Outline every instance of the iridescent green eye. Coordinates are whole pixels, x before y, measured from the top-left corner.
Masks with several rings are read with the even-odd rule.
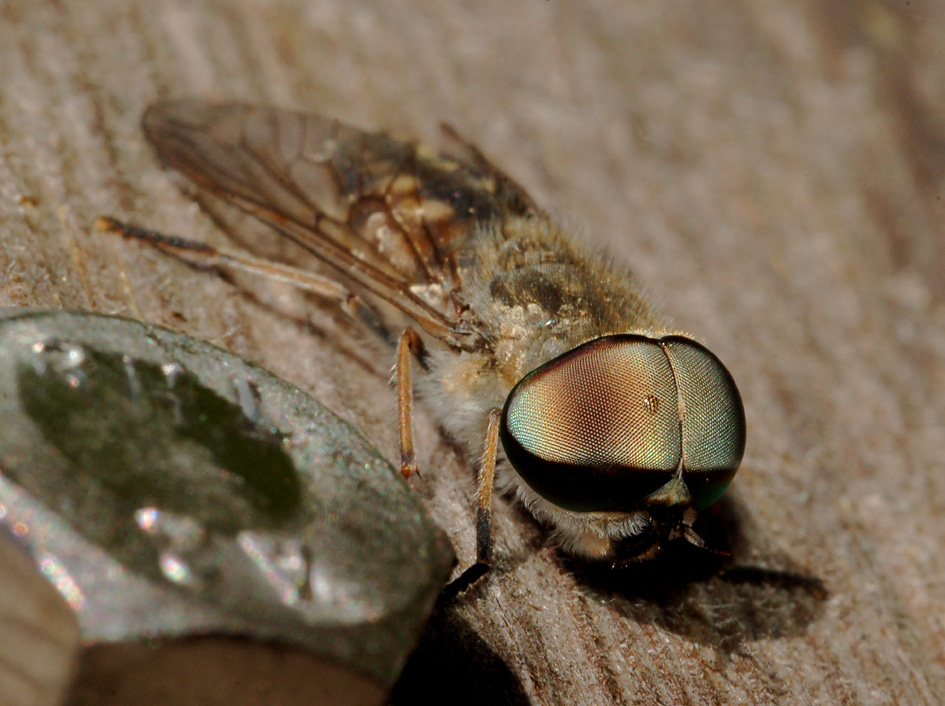
[[[500,436],[508,459],[525,482],[542,497],[560,507],[576,511],[637,509],[645,498],[671,480],[682,463],[683,478],[697,508],[707,507],[721,496],[739,466],[745,446],[745,419],[741,400],[730,374],[711,352],[686,337],[670,336],[657,339],[630,334],[601,337],[570,351],[526,375],[509,394],[503,413]]]

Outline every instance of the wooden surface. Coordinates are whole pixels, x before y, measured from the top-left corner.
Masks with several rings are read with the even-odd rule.
[[[394,698],[412,704],[425,689],[443,703],[626,704],[933,704],[945,694],[945,151],[945,5],[941,2],[713,0],[398,2],[231,0],[2,1],[0,8],[0,306],[65,307],[119,313],[174,327],[259,362],[358,423],[391,459],[396,458],[395,406],[386,383],[388,360],[365,347],[343,318],[280,285],[240,280],[240,287],[90,229],[103,212],[218,244],[228,239],[154,160],[138,128],[141,111],[155,99],[186,96],[250,100],[313,110],[433,141],[440,119],[454,124],[569,224],[631,263],[660,305],[725,361],[741,387],[750,426],[747,456],[728,498],[706,522],[734,551],[727,565],[690,570],[690,560],[618,574],[591,571],[561,559],[534,522],[505,498],[497,501],[498,568],[491,580],[439,615]],[[421,492],[467,563],[472,557],[471,475],[463,452],[445,439],[421,404],[417,417]]]

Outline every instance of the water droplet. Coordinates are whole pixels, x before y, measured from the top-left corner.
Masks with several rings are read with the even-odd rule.
[[[161,371],[166,379],[169,388],[173,388],[179,376],[180,376],[185,372],[183,366],[175,362],[161,364]]]
[[[78,611],[84,608],[86,604],[86,599],[75,580],[58,558],[49,554],[39,556],[39,564],[41,572],[56,588],[73,610]]]
[[[213,574],[214,568],[212,537],[202,525],[191,516],[159,510],[155,507],[143,507],[134,511],[135,522],[157,552],[159,573],[168,580],[176,584],[199,590],[204,588],[204,581]]]
[[[137,510],[134,515],[139,528],[148,533],[154,532],[155,525],[160,512],[155,508],[151,507]]]
[[[337,622],[357,622],[381,618],[382,604],[366,595],[363,586],[337,557],[315,555],[307,544],[293,537],[245,531],[238,534],[237,543],[284,605],[297,608],[310,614],[314,613]]]
[[[207,541],[207,533],[204,527],[195,519],[188,515],[174,513],[159,510],[153,507],[146,507],[135,511],[134,516],[139,527],[156,543],[163,547],[170,548],[179,553],[189,552],[199,548]]]
[[[121,359],[126,378],[127,378],[129,394],[132,402],[137,402],[142,397],[142,387],[135,369],[134,361],[129,355],[123,355]]]
[[[161,553],[159,563],[162,574],[170,581],[176,584],[186,586],[193,588],[198,588],[200,583],[191,571],[187,564],[172,552],[166,551]]]
[[[60,372],[80,367],[86,360],[86,355],[84,349],[81,345],[61,340],[52,340],[34,344],[33,351],[42,355],[51,364],[55,365]]]
[[[305,548],[297,539],[272,536],[246,531],[238,535],[237,542],[259,572],[285,605],[293,605],[308,597],[306,587],[309,582],[310,557],[306,556]]]

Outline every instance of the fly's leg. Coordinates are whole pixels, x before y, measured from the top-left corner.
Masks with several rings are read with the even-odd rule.
[[[229,250],[216,248],[204,243],[168,235],[152,230],[130,225],[109,217],[99,217],[95,223],[95,228],[100,231],[112,232],[127,238],[145,242],[158,249],[179,257],[192,264],[204,268],[227,267],[261,275],[276,280],[285,282],[337,304],[348,315],[354,318],[364,318],[369,311],[360,298],[334,279],[272,261]]]
[[[413,400],[413,388],[411,380],[410,359],[412,355],[422,362],[422,357],[424,353],[424,344],[418,333],[413,329],[408,327],[402,332],[397,346],[396,373],[401,461],[401,472],[405,479],[417,472],[416,457],[413,438],[412,406]]]
[[[498,440],[501,410],[497,409],[492,409],[489,414],[483,453],[480,466],[477,490],[476,534],[477,542],[477,563],[485,567],[483,573],[491,566],[493,551],[492,518],[492,504],[498,448]]]
[[[493,409],[489,414],[483,452],[478,475],[476,517],[476,562],[465,570],[441,592],[440,601],[450,600],[470,587],[486,575],[491,566],[493,557],[492,506],[501,410]],[[413,440],[412,409],[412,388],[410,368],[411,355],[422,363],[424,351],[423,341],[415,330],[408,327],[403,332],[399,340],[397,351],[396,373],[401,450],[401,472],[406,479],[418,471]]]
[[[442,591],[440,601],[449,600],[466,590],[486,575],[491,566],[493,557],[492,506],[496,467],[501,410],[493,409],[489,414],[483,452],[478,477],[476,519],[476,562],[464,571]]]

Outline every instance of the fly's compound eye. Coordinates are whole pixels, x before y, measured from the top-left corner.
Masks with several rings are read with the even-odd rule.
[[[628,334],[599,338],[570,351],[529,373],[512,389],[502,414],[501,436],[506,455],[518,474],[534,491],[557,506],[573,511],[630,510],[645,506],[645,498],[674,478],[679,467],[695,507],[702,509],[720,498],[739,466],[745,447],[745,419],[741,400],[730,374],[716,357],[701,345],[678,335],[657,339]]]
[[[699,344],[683,336],[668,336],[660,339],[673,368],[678,394],[683,443],[682,454],[683,478],[698,510],[713,504],[724,493],[741,463],[746,443],[746,424],[744,410],[738,390],[729,372],[715,355]]]

